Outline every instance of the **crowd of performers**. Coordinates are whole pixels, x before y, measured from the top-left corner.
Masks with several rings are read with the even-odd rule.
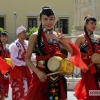
[[[100,100],[100,96],[93,96],[89,95],[89,90],[100,90],[100,68],[98,64],[94,64],[91,59],[91,57],[94,53],[98,53],[99,55],[100,45],[100,36],[94,34],[94,32],[96,28],[96,20],[93,16],[89,16],[85,17],[84,22],[84,33],[78,36],[75,42],[75,44],[67,40],[66,39],[62,34],[62,30],[61,29],[59,33],[53,30],[53,28],[55,24],[55,14],[53,10],[50,7],[44,6],[40,12],[39,17],[40,25],[38,31],[34,33],[30,36],[29,41],[26,40],[26,28],[22,26],[19,27],[16,31],[17,39],[8,46],[7,43],[8,37],[8,33],[6,32],[1,32],[0,35],[0,100],[4,100],[8,97],[9,85],[10,84],[11,84],[12,92],[12,100],[67,100],[67,87],[66,80],[64,76],[64,75],[59,74],[55,74],[47,76],[47,74],[51,73],[51,72],[48,68],[48,61],[51,57],[56,56],[58,56],[62,58],[66,58],[65,54],[61,53],[61,44],[71,55],[69,59],[74,65],[80,68],[82,77],[80,81],[78,82],[74,88],[75,94],[74,92],[74,96],[78,99],[76,100]],[[12,65],[8,65],[6,62],[6,58],[10,58],[12,63]]]

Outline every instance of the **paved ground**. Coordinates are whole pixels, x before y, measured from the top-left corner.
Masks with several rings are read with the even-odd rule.
[[[68,91],[68,100],[77,100],[73,95],[74,92],[72,91]],[[11,89],[10,87],[9,94],[9,98],[5,99],[6,100],[12,100],[11,95]]]
[[[74,92],[72,91],[68,91],[68,100],[77,100],[73,95]]]

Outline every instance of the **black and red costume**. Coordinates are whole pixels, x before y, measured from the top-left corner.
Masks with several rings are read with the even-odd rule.
[[[31,84],[29,88],[28,94],[27,95],[26,100],[65,100],[67,99],[67,95],[66,80],[63,76],[60,76],[56,74],[57,75],[51,75],[50,78],[49,76],[45,82],[41,82],[38,78],[38,77],[33,71],[33,76]],[[55,39],[51,39],[47,40],[45,36],[45,34],[42,30],[41,46],[41,47],[43,51],[44,53],[45,51],[45,55],[41,55],[39,51],[38,45],[35,46],[35,50],[34,51],[36,54],[36,60],[38,61],[43,60],[44,62],[44,64],[45,68],[42,68],[37,65],[36,67],[42,71],[43,71],[47,74],[50,73],[50,72],[47,67],[47,63],[49,58],[55,56],[59,56],[63,58],[64,58],[67,56],[63,54],[60,52],[60,43]],[[71,44],[72,49],[76,49],[75,50],[71,58],[70,57],[70,61],[72,61],[75,65],[80,66],[82,63],[84,68],[88,69],[86,65],[82,62],[80,58],[80,54],[78,48],[73,44],[69,42],[70,46]],[[79,62],[78,63],[75,61],[79,60]],[[67,40],[66,42],[68,42]],[[75,60],[76,59],[78,60]]]
[[[9,67],[4,60],[6,58],[10,58],[10,53],[8,49],[7,48],[3,48],[3,46],[1,42],[0,44],[0,58],[1,56],[0,61],[0,100],[5,97],[8,97],[9,83],[9,78],[7,79],[4,78],[4,74],[6,77],[9,73],[10,69],[10,65]],[[6,73],[7,71],[8,73]]]
[[[83,43],[80,47],[80,50],[82,54],[81,55],[83,62],[88,66],[90,66],[88,71],[85,73],[81,71],[81,74],[82,78],[75,87],[75,94],[74,94],[77,98],[77,100],[100,100],[100,96],[90,96],[89,94],[89,90],[100,90],[99,81],[100,83],[100,66],[99,68],[96,64],[92,64],[91,57],[93,53],[99,53],[100,55],[100,41],[96,39],[92,39],[90,37],[90,39],[88,38],[86,34],[84,34],[85,39],[86,39],[84,43],[84,45]],[[93,35],[92,33],[91,35]],[[91,39],[91,41],[89,40]],[[92,41],[92,45],[91,43]]]

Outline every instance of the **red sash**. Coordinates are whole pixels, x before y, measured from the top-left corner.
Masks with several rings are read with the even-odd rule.
[[[88,42],[88,47],[91,53],[93,54],[94,53],[92,49],[92,44],[91,44],[89,39],[85,33],[84,36],[85,37],[87,42]],[[90,68],[90,72],[92,73],[96,73],[96,70],[94,64],[92,64]],[[90,65],[92,63],[91,59],[90,61]]]

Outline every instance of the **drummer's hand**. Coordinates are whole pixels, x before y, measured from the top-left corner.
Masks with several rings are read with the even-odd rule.
[[[66,38],[64,37],[62,31],[62,27],[60,30],[60,33],[57,32],[57,37],[60,43],[61,41],[61,43],[65,42]]]
[[[47,75],[43,72],[39,70],[37,73],[36,73],[38,77],[41,82],[45,82],[47,78]]]

